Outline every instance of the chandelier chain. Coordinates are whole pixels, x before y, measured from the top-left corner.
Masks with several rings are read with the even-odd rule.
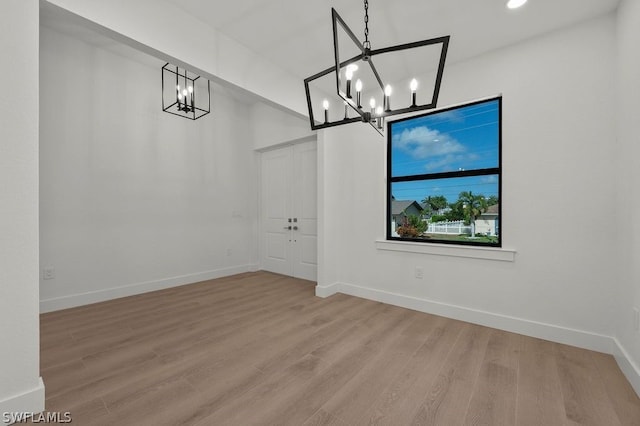
[[[369,23],[368,9],[369,7],[368,0],[364,0],[364,4],[365,14],[364,19],[365,27],[364,32],[365,40],[363,44],[364,48],[369,49],[370,49],[371,45],[370,41],[369,40],[369,34],[368,21]]]

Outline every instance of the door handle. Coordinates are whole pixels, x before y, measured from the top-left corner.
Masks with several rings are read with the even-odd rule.
[[[293,228],[290,226],[286,226],[282,228],[286,230],[290,230]]]

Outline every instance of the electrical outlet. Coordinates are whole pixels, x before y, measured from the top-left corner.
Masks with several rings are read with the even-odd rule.
[[[424,271],[423,267],[416,267],[415,270],[415,278],[419,279],[423,279],[424,275]]]
[[[48,268],[43,268],[43,279],[46,280],[50,280],[55,278],[55,269],[50,267],[46,267]]]
[[[633,314],[634,312],[633,323],[634,329],[636,332],[640,332],[640,311],[637,307],[633,307]]]

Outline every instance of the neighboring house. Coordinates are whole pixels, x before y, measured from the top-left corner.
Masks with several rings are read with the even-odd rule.
[[[499,234],[499,204],[494,204],[496,205],[489,206],[486,212],[482,213],[475,221],[475,232],[493,236]]]
[[[422,208],[419,203],[414,200],[397,200],[393,197],[391,201],[391,205],[392,235],[397,236],[396,232],[397,226],[402,225],[407,217],[412,215],[416,216],[420,216],[422,212]]]

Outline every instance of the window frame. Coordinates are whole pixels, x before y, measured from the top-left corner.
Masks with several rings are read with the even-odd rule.
[[[386,156],[387,175],[386,180],[386,241],[415,242],[430,244],[447,244],[456,246],[495,247],[501,248],[503,231],[502,216],[502,125],[502,95],[476,100],[429,111],[429,112],[386,122],[387,151]],[[497,243],[483,243],[471,241],[454,241],[443,239],[432,239],[396,237],[392,236],[392,184],[402,182],[421,181],[482,176],[498,175],[498,224],[499,228]],[[391,130],[392,124],[468,107],[493,101],[498,101],[498,166],[493,168],[467,170],[421,174],[396,177],[392,177],[392,139],[393,135]]]

